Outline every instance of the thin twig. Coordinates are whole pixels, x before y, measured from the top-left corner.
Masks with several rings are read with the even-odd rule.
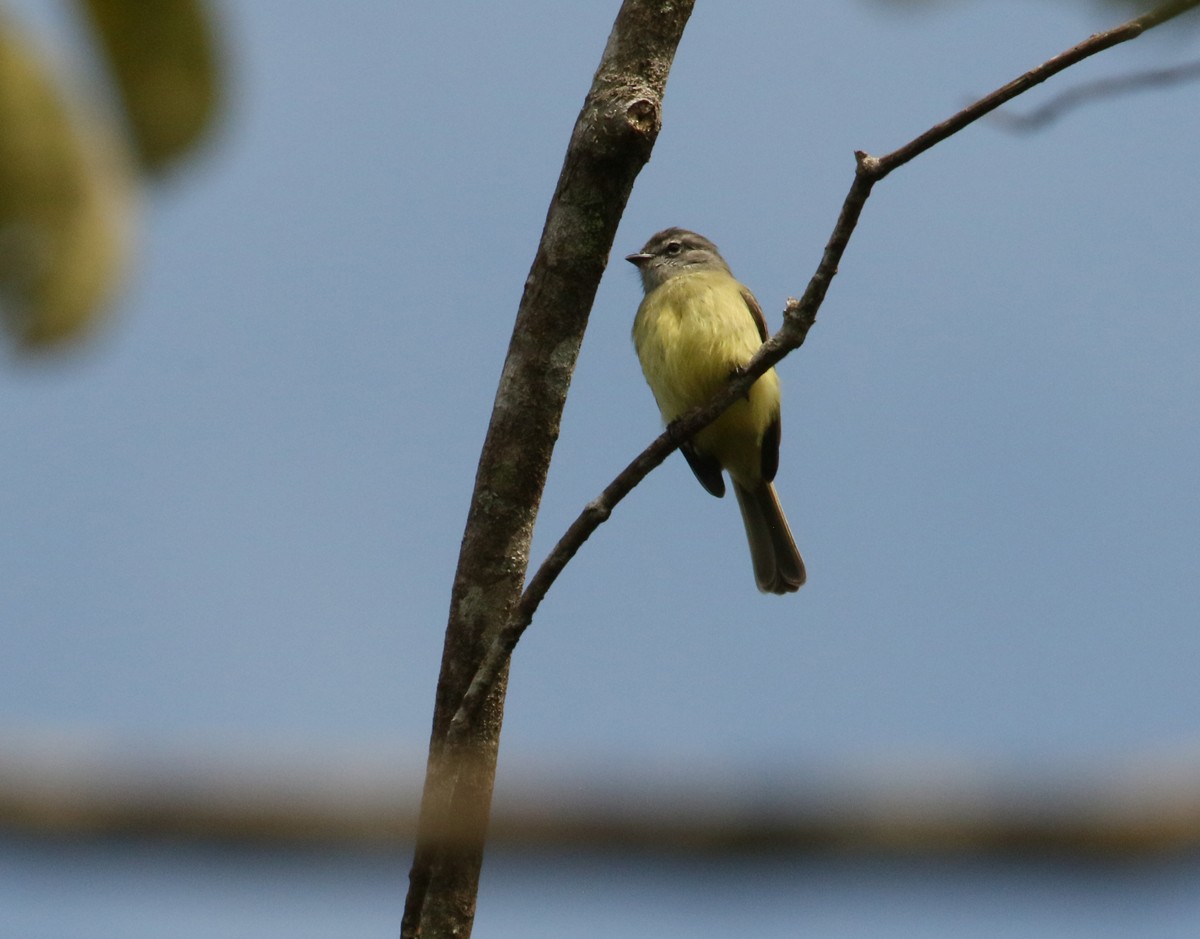
[[[745,393],[762,374],[803,343],[815,319],[875,182],[1000,106],[1069,67],[1112,46],[1134,39],[1149,29],[1200,5],[1200,0],[1175,0],[1103,33],[1099,33],[1052,58],[978,100],[887,155],[878,158],[857,151],[857,171],[823,255],[800,300],[790,299],[784,311],[784,327],[766,342],[743,371],[709,403],[677,419],[633,461],[576,517],[529,582],[509,622],[497,633],[472,680],[449,727],[446,742],[452,745],[464,736],[551,585],[593,531],[608,518],[618,503],[680,444],[708,424]]]
[[[1062,115],[1091,101],[1106,99],[1149,89],[1157,89],[1200,80],[1200,60],[1168,68],[1148,70],[1103,78],[1072,88],[1024,114],[998,114],[992,119],[1004,129],[1024,133],[1033,132],[1059,119]]]
[[[856,153],[857,171],[820,262],[800,300],[789,300],[784,312],[784,326],[761,348],[742,373],[708,404],[677,419],[634,460],[575,519],[530,580],[509,622],[498,632],[480,664],[448,729],[447,742],[452,745],[464,735],[551,585],[593,531],[608,518],[618,503],[680,444],[709,423],[746,392],[762,374],[803,343],[813,323],[875,182],[1015,97],[1086,58],[1138,36],[1147,29],[1200,4],[1200,0],[1174,2],[1091,38],[1057,55],[982,98],[887,155],[876,158],[860,151]]]

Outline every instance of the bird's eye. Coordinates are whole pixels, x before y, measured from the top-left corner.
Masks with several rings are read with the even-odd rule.
[[[682,244],[677,241],[670,241],[666,246],[664,250],[665,255],[669,257],[674,257],[679,255],[682,250]]]

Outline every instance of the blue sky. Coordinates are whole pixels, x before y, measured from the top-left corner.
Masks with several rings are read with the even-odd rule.
[[[366,0],[349,8],[311,2],[220,3],[231,75],[230,112],[204,156],[147,196],[131,283],[93,343],[54,361],[5,360],[1,376],[0,608],[7,644],[0,662],[0,728],[139,741],[359,742],[422,764],[451,581],[478,453],[517,303],[571,128],[610,28],[616,4],[412,5]],[[757,594],[733,501],[709,498],[676,456],[640,487],[588,543],[546,600],[514,659],[503,760],[838,767],[949,760],[1042,770],[1199,751],[1200,561],[1198,299],[1195,87],[1180,87],[1093,103],[1032,136],[981,123],[906,167],[876,189],[807,345],[783,363],[784,441],[778,488],[809,567],[809,586],[787,599]],[[631,199],[592,315],[536,531],[534,557],[660,428],[627,335],[641,290],[623,256],[667,224],[709,235],[776,325],[786,297],[803,291],[850,181],[855,148],[881,153],[1120,16],[1102,5],[983,1],[900,13],[884,3],[793,4],[764,2],[698,6],[668,85],[663,133]],[[1195,30],[1150,35],[1089,62],[1012,106],[1021,112],[1080,82],[1190,59]],[[47,42],[69,43],[43,13]]]

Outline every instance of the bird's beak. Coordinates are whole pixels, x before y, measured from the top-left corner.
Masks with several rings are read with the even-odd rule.
[[[653,255],[643,252],[627,255],[625,259],[639,268],[653,258]]]

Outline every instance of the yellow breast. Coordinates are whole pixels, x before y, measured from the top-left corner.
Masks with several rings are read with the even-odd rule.
[[[723,272],[701,272],[673,277],[645,297],[634,321],[633,338],[644,373],[665,421],[670,422],[682,413],[709,400],[737,367],[746,364],[762,343],[755,321],[741,294],[741,284]],[[771,369],[752,387],[749,397],[734,403],[718,420],[695,437],[696,448],[715,457],[734,478],[748,485],[759,477],[761,441],[768,426],[778,417],[780,395],[777,374]]]

